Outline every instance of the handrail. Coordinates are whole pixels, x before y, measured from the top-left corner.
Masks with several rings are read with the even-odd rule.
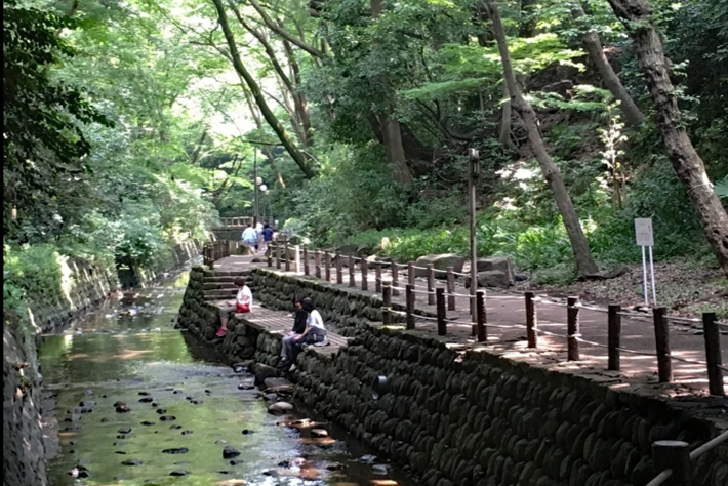
[[[728,430],[718,436],[695,449],[689,453],[689,460],[695,460],[701,455],[722,443],[728,440]],[[673,469],[665,469],[652,479],[646,486],[660,486],[673,475]]]

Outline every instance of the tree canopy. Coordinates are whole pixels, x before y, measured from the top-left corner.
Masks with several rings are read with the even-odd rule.
[[[713,252],[728,273],[727,246],[721,231],[728,190],[728,103],[725,68],[728,10],[720,0],[692,0],[679,3],[633,0],[643,10],[639,19],[628,18],[625,2],[596,0],[580,2],[535,1],[351,0],[247,0],[11,1],[4,6],[4,243],[7,251],[26,245],[53,244],[67,253],[133,265],[152,263],[163,248],[189,237],[204,238],[218,217],[253,214],[254,172],[269,189],[260,195],[259,214],[326,246],[367,241],[375,235],[420,232],[396,249],[402,257],[435,251],[465,251],[457,228],[467,220],[467,152],[474,147],[481,153],[478,231],[486,241],[480,253],[510,253],[522,268],[535,269],[556,261],[587,276],[612,263],[634,258],[623,249],[633,243],[633,217],[650,215],[655,221],[658,257]],[[651,31],[650,49],[661,51],[674,88],[670,93],[651,84],[644,54]],[[693,152],[676,152],[673,137],[685,148],[688,136]],[[665,114],[662,96],[669,96],[675,111]],[[673,130],[664,120],[680,117]]]

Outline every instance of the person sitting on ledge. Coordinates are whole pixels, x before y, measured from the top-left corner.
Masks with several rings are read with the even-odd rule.
[[[220,327],[216,333],[216,337],[223,337],[226,333],[229,320],[233,313],[247,313],[251,311],[253,300],[252,292],[249,287],[245,284],[245,280],[241,277],[237,277],[234,281],[235,286],[239,288],[235,301],[229,301],[225,303],[226,305],[221,307],[219,312],[220,322]]]
[[[307,345],[322,345],[326,343],[326,331],[321,314],[316,310],[314,302],[310,297],[305,297],[301,303],[301,307],[307,314],[306,327],[303,333],[293,337],[292,341],[300,346]],[[294,371],[296,367],[295,363],[290,366],[289,371]]]
[[[282,338],[282,344],[281,359],[278,366],[285,367],[290,366],[295,360],[297,353],[300,349],[296,345],[295,338],[303,334],[307,326],[308,313],[302,309],[301,304],[305,297],[301,295],[297,295],[294,299],[294,321],[292,329],[287,335]]]

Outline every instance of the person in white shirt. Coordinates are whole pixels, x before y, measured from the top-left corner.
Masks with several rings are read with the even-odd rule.
[[[313,300],[309,297],[305,297],[301,302],[301,309],[308,313],[306,328],[302,334],[293,337],[293,341],[300,345],[304,344],[325,343],[327,334],[321,314],[315,308]],[[296,365],[292,364],[289,371],[296,370]]]
[[[241,277],[239,277],[234,280],[234,284],[238,287],[238,290],[235,301],[229,301],[225,303],[226,305],[220,308],[219,314],[220,320],[220,327],[216,333],[217,338],[225,335],[227,331],[227,325],[232,314],[237,313],[246,313],[251,311],[253,303],[253,296],[249,287],[245,284],[245,280]]]

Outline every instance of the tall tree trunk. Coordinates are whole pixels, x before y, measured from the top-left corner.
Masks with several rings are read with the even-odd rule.
[[[233,65],[236,71],[245,81],[256,103],[267,122],[276,133],[284,147],[294,161],[308,178],[314,178],[316,173],[310,161],[299,151],[294,142],[268,105],[266,100],[261,91],[260,87],[242,63],[235,39],[229,24],[227,14],[224,6],[222,0],[212,0],[217,11],[218,17],[218,21],[225,35]]]
[[[583,41],[591,59],[594,63],[606,86],[615,98],[620,101],[619,107],[627,124],[633,126],[639,126],[644,120],[644,115],[635,103],[631,96],[629,95],[611,66],[604,52],[601,41],[597,32],[590,28],[583,36]],[[572,17],[577,20],[585,15],[581,5],[577,2],[571,8]]]
[[[685,187],[708,241],[717,257],[723,271],[728,277],[728,216],[717,195],[705,171],[703,162],[693,146],[687,132],[678,107],[676,92],[669,75],[669,65],[663,51],[661,40],[652,22],[650,9],[645,0],[608,0],[615,14],[622,19],[634,42],[639,64],[652,99],[656,121],[662,133],[666,151],[680,180]]]
[[[286,189],[286,185],[281,173],[277,166],[273,152],[269,146],[264,146],[262,149],[270,163],[276,178],[278,181],[282,189]],[[244,94],[248,107],[257,129],[262,132],[262,122],[251,97],[250,93],[246,90],[244,90]]]
[[[390,118],[387,114],[382,113],[379,118],[382,134],[387,156],[388,162],[392,164],[394,177],[395,181],[401,185],[410,186],[413,182],[412,175],[409,167],[406,162],[406,158],[402,138],[400,121]]]
[[[393,167],[393,172],[395,181],[404,186],[411,186],[413,182],[412,174],[410,169],[407,164],[406,157],[402,140],[402,132],[399,120],[391,118],[389,112],[383,112],[378,114],[378,119],[381,129],[383,142],[385,147],[388,161]],[[382,0],[370,0],[370,7],[371,15],[374,19],[381,14],[382,8]],[[386,83],[382,78],[381,84],[386,87]]]
[[[513,108],[522,118],[527,131],[530,145],[539,164],[544,177],[552,190],[574,253],[578,275],[583,278],[598,274],[598,268],[592,256],[588,241],[583,233],[580,222],[557,165],[549,155],[546,149],[538,127],[538,123],[534,110],[525,100],[518,86],[513,69],[506,39],[498,10],[492,0],[484,0],[492,21],[494,35],[498,44],[499,51],[510,93]]]
[[[516,148],[511,136],[512,128],[512,107],[510,99],[510,91],[508,87],[508,83],[504,80],[503,87],[503,98],[507,101],[504,101],[501,107],[501,123],[499,131],[499,142],[503,148],[508,149],[515,150]]]
[[[283,40],[283,44],[296,89],[291,92],[295,110],[298,120],[302,127],[302,131],[304,135],[304,143],[306,147],[311,147],[314,143],[314,135],[308,107],[306,95],[298,89],[302,83],[300,76],[300,70],[291,45],[288,41]]]

